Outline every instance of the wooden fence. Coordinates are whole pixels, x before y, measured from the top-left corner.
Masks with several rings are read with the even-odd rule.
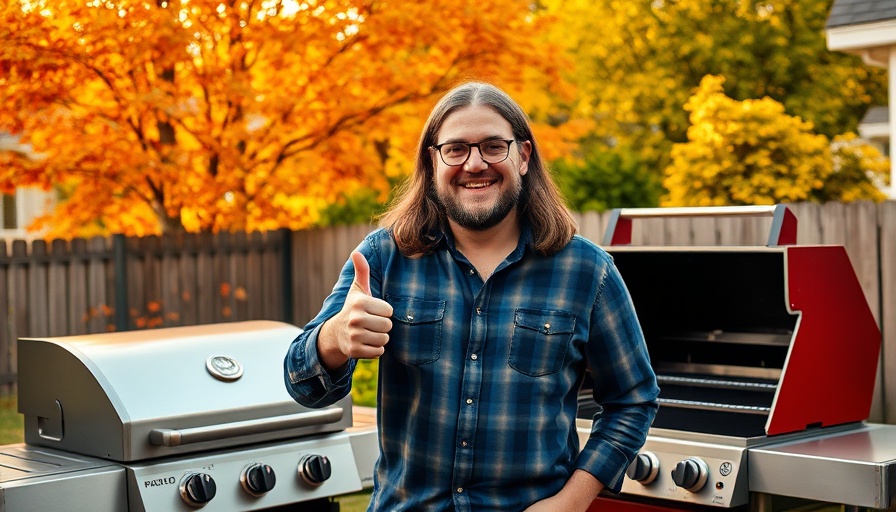
[[[302,326],[316,314],[351,251],[372,228],[370,224],[305,231],[134,238],[118,237],[51,241],[0,241],[0,392],[15,392],[16,338],[85,334],[116,330],[163,327],[273,318]],[[790,205],[798,220],[798,244],[843,244],[847,249],[870,306],[883,332],[883,349],[871,420],[896,424],[896,200],[883,203],[823,204],[802,203]],[[632,243],[654,245],[765,245],[771,219],[697,218],[635,220]],[[592,212],[576,216],[583,236],[600,244],[610,215]]]

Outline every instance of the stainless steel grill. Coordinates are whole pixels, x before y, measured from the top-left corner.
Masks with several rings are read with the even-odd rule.
[[[784,207],[617,210],[604,240],[632,294],[661,390],[660,407],[644,448],[629,469],[622,496],[651,499],[666,504],[736,507],[761,504],[760,492],[812,499],[811,483],[784,488],[762,484],[772,464],[780,467],[784,451],[753,458],[751,452],[808,440],[815,442],[845,435],[865,435],[878,361],[880,334],[843,246],[796,246],[796,220]],[[631,219],[662,216],[722,215],[774,215],[768,247],[652,247],[624,245],[630,237]],[[890,442],[862,455],[886,473],[896,455],[896,429]],[[599,410],[586,388],[580,396],[579,416],[583,426]],[[879,487],[877,503],[895,505],[893,491]],[[796,464],[832,465],[817,458],[806,457]],[[850,504],[863,500],[845,494],[838,503]],[[890,426],[875,426],[880,440]]]
[[[286,393],[282,378],[282,360],[291,341],[302,331],[298,327],[276,322],[256,321],[158,330],[19,340],[19,409],[25,419],[25,444],[0,448],[0,490],[30,503],[46,503],[42,510],[83,510],[98,511],[259,510],[309,502],[358,490],[369,483],[376,447],[374,426],[354,427],[350,396],[324,410],[303,409]],[[0,510],[13,510],[8,499]],[[77,487],[77,496],[66,492]]]

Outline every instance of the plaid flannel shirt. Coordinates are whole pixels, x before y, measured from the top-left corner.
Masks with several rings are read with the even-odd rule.
[[[557,493],[576,468],[587,470],[612,491],[620,490],[625,469],[644,442],[657,408],[658,388],[631,298],[608,253],[577,235],[563,250],[546,258],[530,249],[531,233],[525,224],[518,246],[485,281],[457,249],[450,234],[442,234],[437,250],[420,258],[403,257],[387,230],[375,230],[358,247],[371,265],[371,294],[389,302],[394,310],[390,340],[379,362],[377,417],[380,447],[370,511],[514,511]],[[354,277],[353,265],[349,259],[321,311],[292,344],[285,359],[285,381],[290,394],[304,406],[323,407],[350,393],[354,359],[339,374],[331,374],[320,364],[315,344],[321,324],[340,310]],[[594,398],[603,410],[595,416],[589,441],[580,448],[575,426],[577,396],[584,378],[592,379]]]

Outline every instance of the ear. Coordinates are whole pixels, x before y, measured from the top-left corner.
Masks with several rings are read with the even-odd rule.
[[[532,146],[531,141],[527,140],[520,143],[520,153],[519,172],[521,176],[524,175],[528,172],[528,163],[531,156]]]
[[[439,159],[438,152],[432,149],[432,147],[428,147],[425,151],[429,154],[431,161],[431,166],[434,172],[438,168]]]

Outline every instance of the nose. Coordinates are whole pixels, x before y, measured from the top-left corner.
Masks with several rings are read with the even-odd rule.
[[[464,170],[468,172],[480,172],[486,169],[488,165],[483,159],[480,148],[478,146],[472,148],[469,156],[467,160],[463,165]]]

